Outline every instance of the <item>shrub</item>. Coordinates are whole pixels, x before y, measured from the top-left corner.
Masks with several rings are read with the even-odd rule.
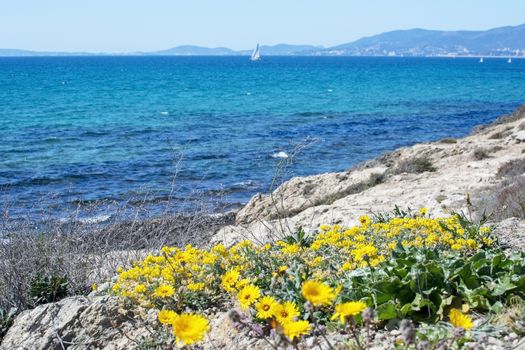
[[[498,131],[494,133],[489,136],[489,139],[500,139],[504,138],[508,136],[512,133],[511,128],[512,130],[512,127],[508,127],[503,130],[499,131]]]
[[[476,148],[473,153],[473,158],[478,161],[481,160],[489,158],[489,156],[486,149],[481,148]]]
[[[433,172],[437,170],[433,165],[430,159],[423,157],[415,157],[417,158],[412,158],[404,160],[399,163],[397,167],[394,171],[395,174],[406,173],[416,173]]]
[[[504,164],[498,169],[497,176],[500,177],[509,177],[518,176],[524,174],[525,174],[525,158],[521,158],[523,159],[518,159],[510,161],[509,161]]]
[[[74,293],[70,293],[69,288],[69,284],[67,276],[53,276],[46,276],[37,278],[32,282],[30,287],[29,294],[32,298],[36,306],[37,305],[54,302],[58,301]]]
[[[448,198],[447,197],[446,195],[441,195],[443,194],[436,196],[435,200],[439,203],[441,203]]]
[[[484,211],[492,216],[493,220],[498,221],[513,217],[525,219],[525,178],[521,176],[507,179],[483,194],[481,201],[481,205],[478,211],[480,212]]]
[[[499,152],[500,151],[504,149],[504,147],[497,145],[492,147],[491,147],[488,152],[491,153]]]
[[[457,143],[457,139],[453,138],[444,138],[438,141],[441,143],[448,144],[453,144]]]
[[[369,175],[368,185],[371,187],[378,185],[384,182],[386,178],[385,174],[381,173],[373,173]]]

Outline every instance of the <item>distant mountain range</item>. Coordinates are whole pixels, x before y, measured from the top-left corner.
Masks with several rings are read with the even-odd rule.
[[[321,46],[280,44],[272,46],[260,46],[261,55],[265,56],[525,56],[525,24],[517,26],[509,26],[496,28],[484,31],[442,31],[419,29],[399,30],[387,32],[369,37],[365,37],[355,41],[327,48]],[[66,56],[103,55],[137,55],[200,56],[224,56],[249,55],[252,50],[234,50],[223,47],[211,48],[187,45],[154,52],[114,53],[56,52],[39,52],[26,50],[8,49],[0,49],[0,56]]]
[[[484,31],[440,31],[420,29],[398,30],[360,39],[351,43],[344,44],[327,49],[328,54],[345,55],[394,55],[417,56],[460,55],[488,55],[492,56],[525,54],[525,24],[518,26],[510,26],[497,28]]]

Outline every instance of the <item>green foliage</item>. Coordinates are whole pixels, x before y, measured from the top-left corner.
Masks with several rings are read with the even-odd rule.
[[[13,308],[8,311],[4,310],[5,309],[0,309],[0,343],[3,338],[13,323],[15,317],[17,313],[17,308]]]
[[[294,234],[286,236],[283,240],[285,242],[289,244],[296,244],[302,247],[310,247],[314,239],[314,236],[306,233],[302,227],[299,227]]]
[[[404,249],[399,247],[394,252],[392,258],[373,271],[349,274],[346,284],[353,287],[352,298],[368,300],[377,310],[379,319],[385,320],[408,317],[416,321],[434,322],[445,318],[450,308],[467,304],[472,309],[489,312],[499,312],[512,296],[525,297],[525,254],[521,253],[508,257],[501,250],[481,251],[467,258],[463,254],[452,252],[440,252],[432,249],[418,248]]]
[[[33,281],[30,287],[29,295],[30,295],[36,305],[59,301],[69,295],[68,288],[69,283],[67,276],[51,276],[39,277]]]

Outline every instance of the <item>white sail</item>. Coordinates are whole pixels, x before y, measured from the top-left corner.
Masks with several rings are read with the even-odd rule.
[[[253,61],[256,61],[260,59],[259,43],[258,45],[257,43],[257,45],[253,52],[252,53],[251,58],[249,58]]]
[[[482,63],[483,63],[484,59],[483,61],[483,57],[481,57],[479,62]]]
[[[510,63],[512,63],[512,59],[510,57],[507,62]]]

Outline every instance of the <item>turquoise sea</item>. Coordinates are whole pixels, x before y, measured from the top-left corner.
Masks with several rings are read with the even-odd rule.
[[[359,162],[396,148],[418,142],[465,135],[477,124],[489,122],[501,114],[511,112],[525,101],[525,60],[516,59],[509,65],[505,59],[487,58],[482,65],[474,58],[271,57],[253,63],[245,57],[42,57],[38,58],[0,58],[0,188],[4,213],[10,217],[38,215],[42,209],[59,219],[64,212],[106,202],[133,204],[144,201],[156,212],[168,198],[174,203],[173,210],[183,210],[198,195],[219,211],[245,203],[254,193],[268,191],[277,165],[299,145],[309,140],[279,180],[292,176],[344,170]]]

